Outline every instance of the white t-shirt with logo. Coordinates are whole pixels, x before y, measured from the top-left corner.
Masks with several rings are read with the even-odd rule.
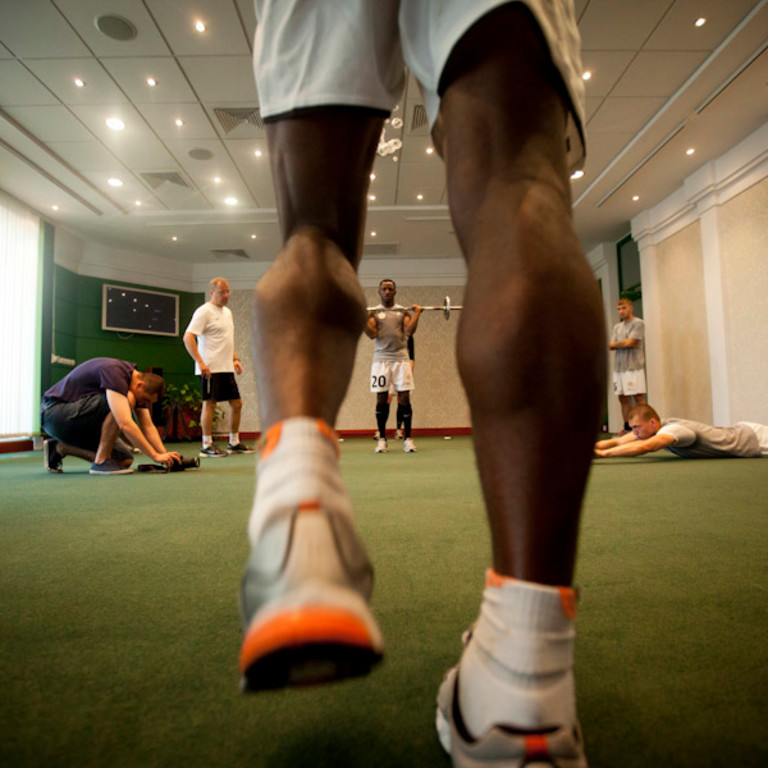
[[[232,312],[228,307],[220,307],[208,301],[195,311],[186,330],[196,336],[198,349],[203,360],[213,373],[234,372],[234,324]],[[200,366],[196,361],[195,368],[195,374],[201,374]]]

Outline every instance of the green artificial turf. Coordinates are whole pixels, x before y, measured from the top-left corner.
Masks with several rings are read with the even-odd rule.
[[[101,478],[89,476],[87,463],[68,457],[63,476],[45,474],[40,453],[0,457],[0,766],[318,766],[448,766],[434,735],[434,697],[443,673],[459,657],[461,632],[475,617],[489,556],[488,537],[469,438],[417,440],[418,454],[374,455],[372,439],[348,440],[341,444],[342,464],[355,505],[361,534],[377,569],[373,604],[387,642],[387,660],[367,678],[323,687],[244,696],[238,692],[237,658],[241,633],[235,595],[247,549],[246,526],[253,490],[253,455],[206,461],[198,472]],[[577,649],[579,709],[592,768],[762,766],[768,764],[767,730],[768,692],[765,595],[768,584],[768,460],[685,461],[662,453],[645,458],[598,461],[593,468],[584,511],[577,581],[581,594]],[[197,447],[184,444],[179,450],[193,455]],[[562,457],[552,456],[553,474]]]

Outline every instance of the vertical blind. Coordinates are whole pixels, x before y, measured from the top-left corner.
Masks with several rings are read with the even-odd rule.
[[[31,435],[38,430],[37,416],[39,369],[39,279],[40,275],[39,218],[7,198],[0,196],[0,283],[3,295],[0,303],[0,437]]]

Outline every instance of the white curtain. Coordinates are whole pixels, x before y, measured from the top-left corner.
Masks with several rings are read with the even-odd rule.
[[[0,300],[0,437],[32,435],[39,429],[37,414],[39,399],[39,325],[40,269],[39,218],[4,196],[0,196],[0,285],[2,289]]]

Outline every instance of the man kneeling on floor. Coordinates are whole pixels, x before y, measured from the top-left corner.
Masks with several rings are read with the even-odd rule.
[[[41,427],[52,437],[44,442],[44,464],[48,472],[61,473],[63,457],[73,455],[91,462],[90,474],[99,475],[127,474],[132,472],[133,451],[119,436],[121,431],[132,444],[156,462],[168,466],[180,461],[179,453],[167,451],[151,418],[150,406],[164,397],[165,381],[156,374],[139,372],[134,363],[100,356],[80,364],[61,380],[45,392],[41,406]]]
[[[748,458],[768,456],[768,426],[756,423],[743,421],[728,427],[717,427],[694,421],[676,418],[662,420],[654,409],[647,404],[638,404],[629,411],[628,419],[632,432],[619,437],[596,442],[594,455],[602,458],[636,456],[664,449],[686,458],[720,458],[733,457]]]

